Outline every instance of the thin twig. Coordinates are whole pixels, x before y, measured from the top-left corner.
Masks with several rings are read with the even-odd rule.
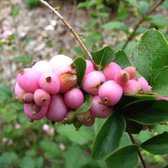
[[[142,164],[144,168],[148,168],[147,167],[143,158],[139,150],[137,152]],[[133,144],[137,145],[138,144],[131,133],[128,131],[127,132]]]
[[[124,50],[127,46],[130,41],[131,41],[135,34],[140,25],[145,21],[146,17],[147,17],[157,9],[157,7],[158,7],[166,0],[162,0],[158,1],[158,3],[154,3],[154,4],[147,12],[143,17],[142,15],[142,17],[139,21],[135,26],[132,33],[131,33],[126,42],[122,48]]]
[[[92,62],[95,66],[93,59],[92,58],[92,56],[91,54],[84,43],[79,36],[77,32],[75,32],[73,28],[71,26],[64,18],[58,11],[45,1],[43,0],[39,0],[41,3],[47,7],[57,15],[58,17],[64,24],[74,36],[75,38],[79,43],[86,54]]]

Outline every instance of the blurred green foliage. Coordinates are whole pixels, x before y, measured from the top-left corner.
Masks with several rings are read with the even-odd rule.
[[[0,84],[0,168],[44,168],[48,167],[53,168],[106,168],[106,165],[104,161],[95,161],[89,156],[91,155],[92,143],[104,120],[98,119],[94,126],[89,128],[83,127],[77,132],[74,127],[69,125],[53,125],[46,120],[31,123],[25,116],[23,112],[23,106],[14,99],[14,95],[10,85],[6,83],[9,81],[5,81]],[[107,44],[112,46],[115,51],[121,49],[127,38],[130,34],[134,25],[147,11],[153,2],[153,0],[141,0],[143,1],[129,0],[118,1],[114,0],[87,0],[78,4],[78,8],[82,8],[88,10],[89,17],[89,21],[83,28],[87,34],[86,36],[82,35],[81,36],[92,51],[94,51],[102,47],[105,43],[104,39],[108,38],[109,36],[116,40]],[[139,27],[135,35],[135,38],[130,42],[125,50],[127,54],[131,53],[137,39],[136,37],[149,28],[154,27],[158,29],[168,38],[167,32],[168,24],[168,17],[166,17],[161,14],[154,13],[145,20],[144,24]],[[15,45],[11,45],[11,50],[18,53],[18,56],[13,58],[13,62],[17,63],[18,67],[19,68],[27,66],[31,64],[33,58],[32,54],[25,51],[27,45],[30,39],[25,39],[23,46],[22,52],[21,54],[20,49],[15,47]],[[150,128],[150,130],[143,131],[139,134],[135,135],[136,140],[141,143],[156,134],[161,133],[168,129],[166,125],[158,125],[158,126]],[[157,165],[158,167],[162,167],[166,166],[167,156],[160,156],[156,155],[154,156],[145,151],[142,151],[145,157],[146,162],[152,165]],[[24,2],[29,9],[39,5],[39,0],[24,0]],[[125,146],[131,144],[131,143],[126,133],[122,138],[121,147]],[[20,12],[20,8],[14,5],[11,11],[11,16],[16,17]],[[49,126],[51,131],[47,133],[42,129],[45,124]],[[80,48],[74,48],[78,55],[84,55]],[[168,1],[166,0],[161,7],[164,9],[168,9]],[[133,21],[131,26],[127,19],[131,16]],[[5,42],[0,41],[1,46],[10,44]],[[113,34],[114,31],[118,33],[118,36]],[[126,37],[123,40],[122,36]],[[107,33],[101,33],[105,31]]]

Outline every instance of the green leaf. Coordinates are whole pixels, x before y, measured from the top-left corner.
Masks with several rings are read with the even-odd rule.
[[[75,58],[74,62],[73,62],[77,72],[78,85],[81,85],[82,83],[86,68],[86,63],[85,59],[81,57],[76,57],[78,58]]]
[[[35,168],[35,163],[33,159],[30,157],[27,156],[23,157],[23,158],[20,164],[20,167],[25,168]]]
[[[128,32],[128,26],[122,22],[116,21],[113,21],[109,22],[103,25],[102,27],[105,29],[114,29],[121,30],[125,32]]]
[[[126,123],[126,131],[127,129],[130,133],[135,134],[139,134],[142,129],[143,126],[133,121],[127,120]]]
[[[89,158],[86,157],[83,153],[82,148],[81,148],[78,146],[74,144],[72,144],[68,149],[64,155],[65,161],[65,167],[70,168],[80,168],[82,167],[89,162]]]
[[[92,102],[92,95],[86,94],[85,97],[85,101],[74,113],[77,115],[85,113],[90,109]]]
[[[102,69],[107,66],[107,65],[113,61],[115,55],[113,50],[109,47],[104,47],[104,48],[97,52],[93,53],[92,54],[93,59],[96,65],[97,64],[100,68],[101,69]]]
[[[168,25],[168,18],[163,17],[163,16],[154,15],[149,17],[151,20],[151,22],[155,24],[160,27],[167,27]]]
[[[124,51],[118,51],[115,53],[115,57],[114,61],[119,64],[122,68],[127,68],[125,67],[131,66],[131,65],[130,61],[129,61],[127,56],[126,55]]]
[[[156,136],[149,139],[143,143],[141,145],[142,148],[150,152],[151,153],[159,155],[167,154],[168,152],[168,132],[164,132],[164,133],[157,135]]]
[[[20,7],[18,5],[14,5],[12,8],[11,12],[11,16],[15,17],[19,15],[20,11]]]
[[[82,145],[86,144],[90,141],[92,141],[93,135],[93,133],[91,129],[86,127],[81,127],[77,132],[74,128],[73,125],[59,125],[57,128],[58,133],[66,137],[71,141],[76,143],[77,144]]]
[[[160,32],[154,29],[151,29],[144,33],[144,34],[141,39],[138,43],[134,51],[133,52],[133,64],[137,67],[140,74],[145,77],[146,80],[152,85],[154,84],[156,80],[158,75],[160,75],[161,70],[166,66],[168,65],[168,44],[166,40]]]
[[[168,67],[166,67],[162,69],[158,75],[153,85],[153,91],[163,96],[168,96],[168,80],[167,76],[168,72]]]
[[[51,142],[48,140],[41,140],[43,141],[39,141],[41,142],[39,143],[41,148],[45,153],[48,157],[49,158],[53,158],[57,157],[58,158],[59,157],[60,158],[62,154],[62,153],[58,145],[59,144],[53,143],[55,142]]]
[[[136,102],[129,105],[123,109],[123,112],[124,116],[130,120],[134,121],[140,124],[151,125],[157,124],[159,123],[168,122],[168,101],[160,100],[145,100],[137,102]]]
[[[93,145],[93,151],[92,155],[94,159],[101,159],[106,157],[111,154],[119,147],[121,138],[123,133],[125,129],[125,121],[123,117],[121,116],[115,115],[117,114],[112,114],[106,121],[100,130],[97,136]]]
[[[111,155],[106,161],[108,167],[110,168],[114,167],[115,168],[136,168],[138,163],[138,157],[137,153],[138,147],[134,145],[129,145],[131,146],[127,146],[123,148],[122,148]]]

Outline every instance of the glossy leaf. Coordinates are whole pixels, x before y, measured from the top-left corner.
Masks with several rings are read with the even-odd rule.
[[[119,116],[115,114],[112,114],[106,121],[100,130],[97,136],[93,145],[93,151],[92,155],[94,159],[100,159],[105,158],[114,152],[119,146],[122,135],[125,129],[125,121],[123,117],[121,115]]]
[[[127,55],[126,57],[126,55],[124,51],[119,51],[115,53],[115,57],[114,61],[119,64],[122,68],[127,68],[125,67],[131,66],[130,60],[129,62]]]
[[[144,100],[146,101],[141,101],[133,103],[129,105],[123,109],[123,113],[127,119],[128,118],[130,120],[137,122],[137,123],[151,125],[166,122],[168,122],[168,101],[160,100]]]
[[[85,113],[90,109],[92,102],[92,95],[87,94],[85,97],[85,101],[74,113],[77,115]]]
[[[138,163],[138,157],[137,153],[138,147],[134,145],[129,145],[131,146],[127,146],[123,148],[122,148],[111,155],[106,161],[108,167],[110,168],[114,167],[115,168],[136,168],[136,167]]]
[[[100,69],[102,69],[106,66],[113,61],[115,55],[113,50],[109,47],[105,47],[99,51],[95,53],[92,53],[93,59],[96,64],[97,65],[98,65]]]
[[[133,52],[133,64],[137,67],[140,74],[145,77],[148,82],[152,85],[154,84],[156,80],[158,75],[160,75],[160,73],[163,68],[164,67],[168,65],[168,43],[161,33],[158,31],[154,29],[149,29],[151,30],[146,31],[139,42],[138,43],[134,51]]]
[[[149,139],[143,143],[141,145],[142,148],[150,152],[151,153],[159,155],[167,154],[168,152],[168,132],[164,132],[164,133],[157,135],[156,136],[151,138],[152,139]]]
[[[73,62],[77,72],[78,85],[82,85],[80,84],[82,83],[86,68],[86,63],[85,59],[81,57],[76,57],[78,58],[75,58],[74,62]]]

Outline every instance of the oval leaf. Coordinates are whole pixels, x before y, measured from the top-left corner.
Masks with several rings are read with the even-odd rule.
[[[138,43],[134,51],[133,52],[133,61],[134,65],[138,68],[139,73],[146,78],[151,85],[153,85],[158,75],[163,67],[168,65],[168,44],[166,40],[160,32],[154,29],[151,29],[144,33],[144,34],[141,39]]]
[[[123,148],[122,148],[116,152],[111,155],[106,161],[107,166],[110,168],[114,167],[115,168],[135,168],[137,166],[138,162],[138,157],[137,153],[138,147],[134,145],[129,145],[131,146],[127,146]]]
[[[86,63],[85,59],[81,57],[78,57],[74,59],[74,62],[73,62],[77,72],[78,85],[80,86],[82,83],[86,68]]]
[[[168,152],[168,132],[165,132],[149,139],[143,143],[141,145],[142,148],[150,152],[151,153],[159,155],[167,154]]]
[[[96,65],[98,65],[100,69],[102,69],[106,66],[113,61],[115,55],[113,50],[109,47],[105,47],[99,51],[98,52],[92,53],[93,59]]]
[[[114,61],[119,64],[122,68],[127,68],[125,67],[131,66],[131,65],[130,61],[129,61],[127,56],[126,55],[124,51],[118,51],[115,53],[115,57]]]
[[[137,122],[137,123],[151,125],[166,122],[168,122],[168,101],[160,100],[147,100],[145,101],[140,101],[132,104],[128,106],[124,109],[123,108],[123,113],[127,119],[128,118],[130,120]]]
[[[92,155],[94,159],[101,159],[106,157],[114,152],[119,146],[122,135],[125,129],[125,121],[123,117],[121,116],[115,115],[117,114],[112,114],[106,121],[100,130],[97,136],[93,145],[93,151]]]

